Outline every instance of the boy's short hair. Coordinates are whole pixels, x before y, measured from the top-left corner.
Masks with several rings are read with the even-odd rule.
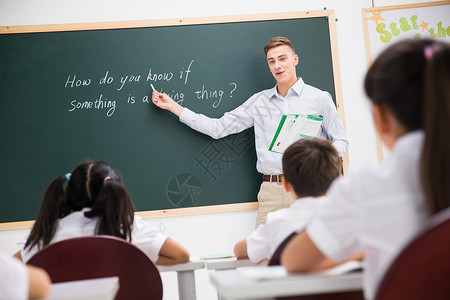
[[[286,45],[290,47],[295,54],[295,50],[293,46],[289,40],[285,37],[274,37],[272,38],[271,38],[264,48],[265,53],[267,56],[267,52],[272,48],[274,48],[280,46]]]
[[[305,197],[310,196],[314,197],[324,195],[335,178],[339,177],[341,170],[341,159],[336,150],[330,141],[317,138],[304,138],[294,143],[285,150],[282,160],[284,177],[292,186],[295,192],[298,197]]]

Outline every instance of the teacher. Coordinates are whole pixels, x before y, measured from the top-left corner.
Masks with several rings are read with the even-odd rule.
[[[288,207],[294,200],[284,190],[281,183],[282,171],[282,154],[272,152],[268,150],[283,114],[323,115],[323,119],[318,137],[325,139],[330,139],[341,157],[347,152],[348,142],[343,124],[329,93],[306,84],[296,73],[296,67],[299,62],[299,58],[289,40],[284,37],[275,37],[270,39],[264,48],[269,68],[277,83],[275,87],[255,94],[238,107],[217,119],[198,114],[180,105],[166,94],[155,91],[152,96],[152,102],[158,107],[168,110],[178,116],[181,121],[193,129],[217,139],[240,132],[253,126],[254,128],[257,159],[257,171],[262,174],[263,181],[258,194],[258,200],[259,204],[256,222],[256,226],[265,223],[267,213],[281,208]]]

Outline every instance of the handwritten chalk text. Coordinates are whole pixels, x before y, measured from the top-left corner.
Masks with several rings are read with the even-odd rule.
[[[75,74],[72,79],[70,75],[69,75],[66,82],[65,87],[66,87],[70,86],[71,88],[76,87],[85,86],[89,86],[91,83],[91,79],[77,79]]]
[[[116,107],[116,101],[114,100],[107,100],[107,98],[103,99],[102,100],[103,96],[102,94],[94,101],[84,101],[72,100],[70,103],[71,108],[67,111],[71,112],[77,110],[84,110],[95,109],[100,110],[107,109],[106,114],[109,118],[110,117],[114,114]]]

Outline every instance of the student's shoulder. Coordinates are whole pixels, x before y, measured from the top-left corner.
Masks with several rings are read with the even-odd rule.
[[[371,198],[377,198],[386,191],[389,190],[388,186],[390,186],[393,181],[391,167],[383,163],[379,165],[368,165],[357,167],[352,166],[343,178],[337,178],[332,184],[327,194],[329,196],[335,201],[336,195],[340,195],[339,198],[343,201],[357,201],[364,200],[366,201]]]

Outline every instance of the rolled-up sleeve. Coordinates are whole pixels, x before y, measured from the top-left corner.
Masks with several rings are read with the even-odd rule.
[[[361,227],[356,198],[352,189],[352,185],[345,179],[336,180],[331,186],[326,198],[323,203],[317,217],[312,220],[306,231],[311,239],[324,255],[338,262],[345,259],[361,250],[360,231]]]
[[[321,111],[324,118],[322,123],[322,127],[325,133],[331,141],[334,146],[338,152],[340,157],[344,156],[347,153],[349,144],[343,122],[337,111],[336,106],[335,106],[329,93],[323,91],[323,96],[320,101],[320,106],[319,111]]]
[[[271,253],[270,250],[271,249],[270,244],[270,232],[268,223],[261,225],[246,238],[247,248],[247,253],[250,260],[254,263],[258,263],[262,260],[266,258],[270,258]]]
[[[132,243],[138,247],[146,253],[153,262],[156,262],[159,257],[159,253],[162,246],[166,240],[167,236],[159,230],[155,228],[150,224],[142,220],[139,216],[135,216],[134,221],[132,235]]]

